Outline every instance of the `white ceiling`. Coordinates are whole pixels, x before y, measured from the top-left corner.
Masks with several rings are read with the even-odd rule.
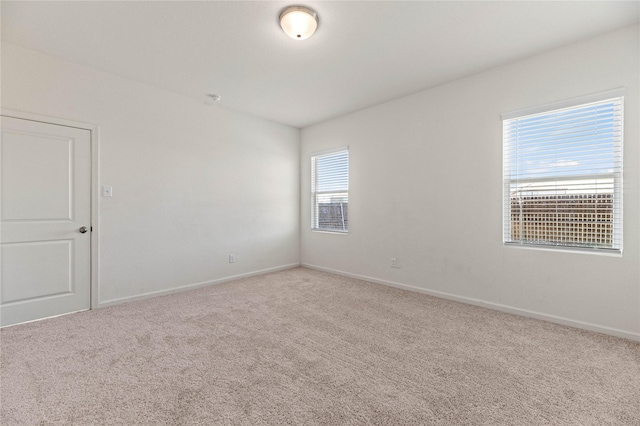
[[[297,127],[302,127],[431,87],[511,61],[639,22],[639,1],[454,2],[420,1],[294,1],[288,2],[253,1],[97,2],[2,2],[2,40],[204,101],[204,93],[219,93],[223,98],[220,105]],[[280,10],[291,4],[302,4],[316,9],[320,22],[317,34],[305,41],[293,41],[281,31],[277,19]]]

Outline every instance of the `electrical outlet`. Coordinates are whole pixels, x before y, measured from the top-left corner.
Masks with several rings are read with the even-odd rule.
[[[394,268],[399,269],[400,267],[400,265],[397,257],[392,257],[391,260],[391,268]]]
[[[229,257],[229,263],[235,263],[236,257],[235,259],[235,254],[230,254]]]

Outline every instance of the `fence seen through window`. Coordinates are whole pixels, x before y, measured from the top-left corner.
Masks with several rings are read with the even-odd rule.
[[[549,243],[576,246],[611,248],[613,244],[614,217],[613,212],[613,194],[571,194],[565,195],[530,196],[515,196],[511,198],[511,240],[543,244]]]

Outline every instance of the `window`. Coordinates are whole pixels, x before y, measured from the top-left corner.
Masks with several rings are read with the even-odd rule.
[[[552,247],[622,250],[622,153],[623,131],[623,99],[621,90],[583,99],[550,108],[503,115],[503,140],[504,144],[503,175],[504,194],[503,201],[503,239],[506,244]]]
[[[311,226],[312,230],[346,233],[348,229],[348,184],[349,158],[348,147],[338,149],[315,154],[311,156],[311,173],[312,209]]]

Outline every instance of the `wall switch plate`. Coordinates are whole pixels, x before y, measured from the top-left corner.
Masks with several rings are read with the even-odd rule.
[[[102,196],[105,197],[112,197],[112,186],[102,186]]]
[[[229,263],[235,263],[235,254],[230,254],[229,257]]]
[[[394,268],[399,269],[400,267],[400,265],[397,257],[392,257],[391,260],[391,268]]]

